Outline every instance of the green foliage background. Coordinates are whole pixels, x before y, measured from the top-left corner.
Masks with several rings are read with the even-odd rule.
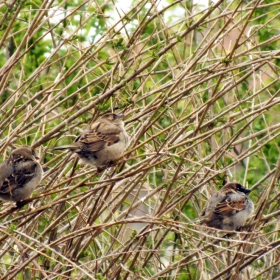
[[[279,121],[280,100],[279,91],[280,7],[278,1],[219,1],[197,4],[192,1],[87,1],[10,1],[0,2],[0,132],[1,136],[0,149],[3,161],[14,147],[25,144],[35,147],[45,171],[44,178],[28,203],[21,210],[1,201],[0,249],[0,279],[276,279],[280,278],[279,263],[279,141],[280,126]],[[53,152],[53,147],[72,142],[83,127],[105,113],[110,111],[126,113],[125,126],[131,137],[130,147],[116,166],[96,175],[94,168],[75,162],[75,156],[65,152]],[[255,214],[242,231],[224,239],[224,233],[199,224],[197,220],[211,194],[227,181],[237,181],[253,190],[250,196],[255,204]]]

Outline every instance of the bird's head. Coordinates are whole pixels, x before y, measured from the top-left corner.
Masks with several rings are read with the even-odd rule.
[[[105,120],[114,124],[119,124],[123,123],[122,119],[124,118],[124,114],[120,114],[108,113],[110,114],[106,114],[101,117],[101,120]]]
[[[235,192],[240,192],[245,194],[246,195],[250,193],[251,191],[251,190],[246,188],[240,184],[235,182],[231,183],[228,183],[221,188],[220,192],[225,193],[232,192],[230,191]]]
[[[37,160],[38,158],[35,153],[34,149],[32,147],[25,145],[17,148],[12,152],[10,157],[17,159],[21,158],[33,160]]]

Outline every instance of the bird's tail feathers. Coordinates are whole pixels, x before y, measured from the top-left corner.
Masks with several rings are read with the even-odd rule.
[[[53,148],[53,150],[64,150],[66,149],[77,152],[80,148],[75,145],[71,145],[71,144],[69,145],[61,146]]]

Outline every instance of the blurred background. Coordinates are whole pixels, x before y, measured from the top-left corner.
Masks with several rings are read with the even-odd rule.
[[[1,161],[7,158],[13,148],[25,144],[35,147],[45,172],[42,182],[32,196],[32,201],[20,209],[15,209],[11,203],[0,202],[0,279],[254,279],[279,279],[280,246],[279,235],[279,171],[280,97],[279,92],[280,38],[279,1],[159,1],[155,0],[139,1],[90,0],[60,1],[54,0],[10,1],[0,2],[0,147]],[[52,151],[54,147],[71,143],[84,127],[108,112],[124,113],[126,129],[131,137],[131,143],[124,156],[117,165],[99,173],[92,167],[77,161],[74,155],[66,151]],[[236,181],[253,190],[250,195],[255,205],[255,214],[244,229],[227,239],[223,238],[225,233],[200,225],[197,220],[211,195],[225,183]]]

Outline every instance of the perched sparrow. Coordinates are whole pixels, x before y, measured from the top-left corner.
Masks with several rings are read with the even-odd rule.
[[[251,217],[254,210],[254,206],[252,201],[246,196],[251,190],[244,188],[241,184],[235,183],[229,183],[224,186],[217,192],[213,194],[208,203],[202,214],[203,217],[202,222],[206,223],[207,226],[212,227],[219,229],[226,230],[235,230],[245,225],[247,219]]]
[[[34,151],[31,147],[27,146],[22,146],[15,149],[11,154],[9,158],[0,164],[0,199],[10,201],[18,202],[26,199],[30,197],[32,193],[41,181],[43,172],[40,164],[36,160],[37,158]]]
[[[117,115],[112,113],[103,115],[98,121],[93,123],[83,131],[80,136],[78,136],[72,144],[54,148],[54,150],[58,150],[67,149],[77,154],[80,159],[85,163],[94,166],[96,166],[99,170],[105,167],[121,156],[127,147],[129,143],[129,137],[125,130],[123,121],[121,120],[125,115]]]

